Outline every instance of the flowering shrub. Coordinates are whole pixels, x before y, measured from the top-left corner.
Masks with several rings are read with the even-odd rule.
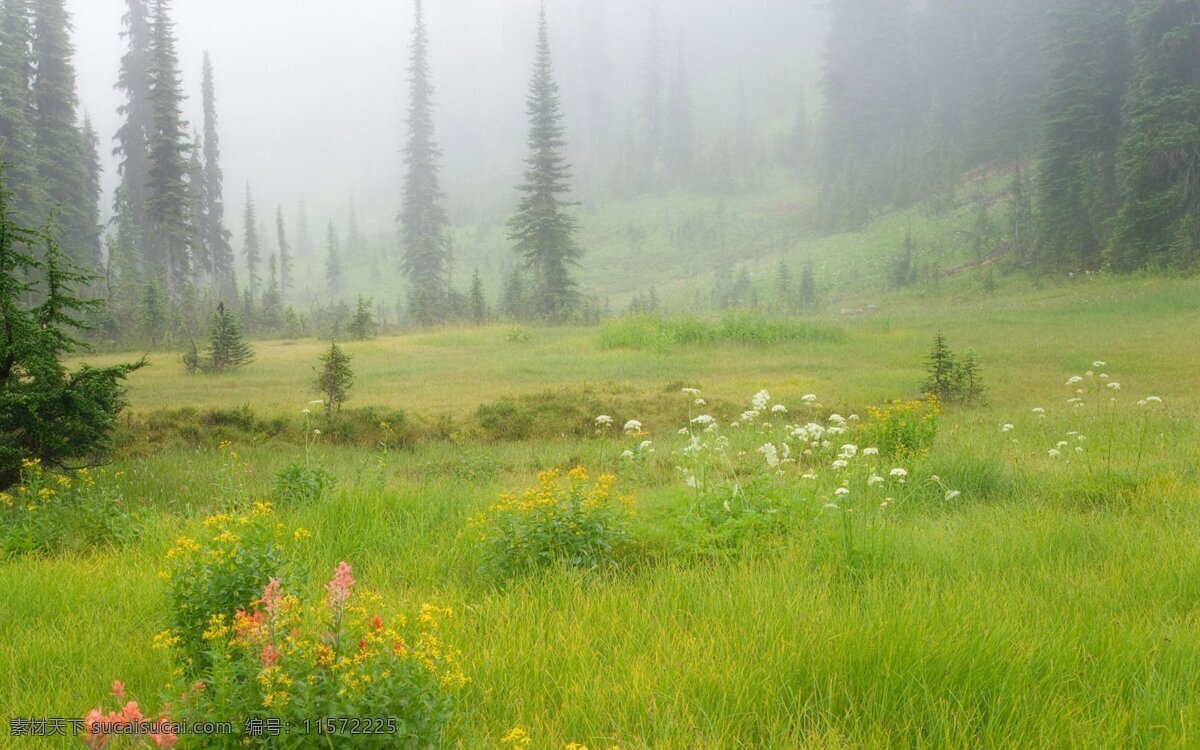
[[[865,427],[866,442],[876,446],[887,455],[898,457],[914,457],[926,454],[932,447],[936,438],[938,418],[940,413],[940,404],[936,396],[930,396],[922,400],[896,401],[881,407],[868,407],[868,413],[870,418]]]
[[[83,741],[87,747],[114,750],[119,747],[140,747],[173,748],[178,739],[171,721],[164,715],[154,718],[144,716],[137,702],[127,700],[122,682],[114,681],[110,696],[125,702],[118,710],[105,713],[102,707],[91,709],[84,718]],[[120,744],[123,737],[126,744]]]
[[[120,494],[111,487],[96,480],[100,473],[82,469],[71,475],[45,473],[39,459],[22,460],[20,483],[7,492],[0,492],[0,556],[15,556],[25,554],[52,554],[64,551],[89,549],[108,544],[126,543],[137,536],[139,524],[137,515],[128,510]]]
[[[357,592],[351,568],[345,561],[337,567],[321,601],[305,602],[284,590],[275,578],[262,587],[254,604],[231,614],[214,613],[203,638],[213,657],[198,677],[184,677],[175,713],[181,721],[228,721],[241,728],[248,719],[278,719],[294,733],[295,747],[327,740],[338,747],[429,747],[435,745],[440,729],[450,715],[452,691],[467,683],[459,665],[459,652],[441,639],[438,625],[453,612],[426,604],[412,623],[401,615],[387,620],[378,614],[379,596]],[[279,738],[230,735],[205,738],[205,747],[277,746]],[[334,719],[319,724],[320,717],[354,717],[356,732]]]
[[[487,568],[502,575],[515,575],[553,564],[561,564],[578,569],[595,569],[614,564],[618,545],[626,538],[626,521],[631,512],[632,499],[618,494],[614,488],[615,478],[605,474],[590,484],[587,470],[577,466],[564,476],[556,469],[538,474],[538,485],[519,495],[501,495],[499,501],[473,520]]]
[[[276,520],[270,503],[257,502],[249,513],[233,514],[221,513],[206,518],[203,523],[203,533],[197,538],[182,536],[167,553],[167,570],[159,574],[166,579],[171,609],[171,636],[186,655],[185,663],[190,671],[201,668],[209,662],[208,644],[204,636],[214,616],[230,617],[235,611],[248,605],[271,579],[282,577],[287,547],[307,536],[308,532],[300,528],[289,534]]]

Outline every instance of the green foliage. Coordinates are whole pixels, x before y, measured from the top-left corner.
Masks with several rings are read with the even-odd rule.
[[[282,505],[316,503],[325,498],[335,483],[335,478],[321,465],[312,466],[308,461],[297,460],[290,463],[278,472],[275,477],[273,498]]]
[[[630,512],[631,498],[616,495],[613,476],[601,476],[592,484],[584,468],[576,467],[564,476],[558,470],[548,470],[538,475],[538,485],[518,495],[504,495],[485,513],[473,519],[472,524],[487,572],[501,578],[529,573],[545,567],[557,565],[586,570],[598,570],[615,565],[626,537],[626,520]]]
[[[209,343],[203,368],[207,372],[219,373],[242,367],[254,361],[254,352],[244,338],[241,329],[233,315],[226,310],[221,304],[210,322]]]
[[[125,407],[123,380],[145,362],[98,368],[85,365],[71,373],[59,361],[82,347],[71,335],[84,327],[81,318],[99,303],[74,296],[77,289],[91,283],[93,276],[71,265],[61,254],[53,237],[17,225],[9,208],[9,195],[0,181],[0,488],[10,486],[18,477],[21,459],[41,459],[47,466],[58,467],[104,450],[119,412]]]
[[[671,318],[654,315],[630,315],[603,325],[600,332],[600,343],[603,348],[627,348],[662,352],[675,345],[709,345],[723,342],[759,346],[770,346],[793,342],[838,343],[845,339],[844,330],[832,326],[795,320],[772,318],[761,313],[750,311],[731,311],[719,321],[712,321],[690,316]]]
[[[314,387],[317,392],[322,395],[327,416],[340,412],[342,404],[349,398],[349,392],[354,382],[354,375],[350,366],[351,358],[333,341],[327,353],[320,356],[320,362]]]
[[[378,327],[371,309],[371,302],[360,295],[357,301],[356,313],[348,328],[348,333],[352,339],[361,341],[373,338],[377,335]]]
[[[935,337],[933,349],[927,359],[928,378],[922,391],[944,402],[975,403],[983,399],[985,389],[982,382],[982,375],[977,355],[972,349],[960,358],[951,351],[943,334],[939,332]]]
[[[863,426],[864,436],[861,442],[878,448],[884,455],[900,458],[912,458],[925,455],[932,449],[937,433],[940,405],[937,397],[931,396],[923,400],[897,401],[879,407],[873,406],[868,408],[869,419]]]
[[[84,552],[111,545],[121,545],[135,540],[139,532],[140,518],[110,485],[96,481],[106,479],[102,473],[95,474],[84,468],[72,475],[46,475],[39,461],[28,460],[23,463],[20,482],[7,492],[0,492],[0,557],[30,554],[51,555],[67,552]]]

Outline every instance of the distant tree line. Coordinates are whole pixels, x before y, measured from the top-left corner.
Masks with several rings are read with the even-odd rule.
[[[821,136],[821,209],[828,227],[860,228],[877,212],[948,192],[964,172],[996,161],[1016,165],[1011,194],[1014,209],[1007,240],[1023,261],[1045,268],[1134,270],[1142,268],[1191,266],[1200,258],[1200,3],[1193,0],[934,0],[920,5],[889,0],[835,0],[823,82],[826,110]]]

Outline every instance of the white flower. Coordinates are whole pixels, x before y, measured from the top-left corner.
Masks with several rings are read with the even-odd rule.
[[[836,413],[829,416],[827,421],[834,422],[840,424],[844,423],[846,420],[840,414],[836,414]]]
[[[890,476],[898,478],[904,478],[908,476],[908,473],[906,469],[897,467],[898,468],[893,468],[890,472]]]
[[[802,476],[802,479],[807,480],[815,480],[818,478],[816,474],[812,473],[807,473]]]
[[[872,474],[868,480],[867,484],[870,486],[881,483],[885,481],[883,477],[873,474]]]
[[[1162,400],[1159,396],[1149,396],[1144,400],[1149,403],[1156,403],[1161,404]]]
[[[818,397],[814,394],[807,394],[802,397],[802,401],[806,403],[811,403],[816,402]]]
[[[1076,446],[1075,448],[1075,452],[1079,454],[1081,454],[1084,452],[1084,448],[1081,446]]]
[[[961,492],[957,490],[951,490],[946,492],[945,496],[945,500],[949,501],[954,499],[960,496]]]
[[[631,460],[635,457],[633,452],[627,449],[622,452],[621,457],[627,460]]]
[[[1002,432],[1006,433],[1011,431],[1015,429],[1014,425],[1010,423],[1007,423],[1002,426]]]
[[[696,398],[694,401],[694,405],[697,406],[703,406],[707,405],[705,400],[701,398]]]
[[[1116,391],[1120,390],[1120,383],[1115,381],[1107,383],[1106,387],[1112,390]]]
[[[852,414],[848,417],[849,421],[854,422],[858,422],[860,421],[860,417],[856,414]]]
[[[611,426],[613,423],[613,418],[608,415],[600,415],[595,418],[595,425],[603,427]]]
[[[894,501],[894,498],[888,497],[880,505],[881,509],[885,509],[891,505]]]
[[[1100,373],[1099,378],[1103,380],[1108,380],[1110,376],[1106,373]]]
[[[832,464],[832,468],[837,469],[841,469],[845,468],[849,465],[847,460],[842,459],[836,459]]]
[[[781,404],[777,404],[771,407],[771,413],[786,413],[787,409],[785,405]]]
[[[705,427],[714,424],[715,420],[711,415],[701,415],[692,419],[691,423],[701,427]]]
[[[311,412],[310,409],[305,408],[302,412],[304,415],[308,415],[312,413]]]
[[[678,434],[683,435],[688,435],[689,433],[689,429],[685,427],[678,430]]]
[[[839,506],[833,503],[828,503],[824,505],[824,508],[827,509],[837,510]]]
[[[643,425],[639,420],[634,419],[630,419],[624,426],[623,430],[627,433],[641,433]]]
[[[318,436],[322,434],[320,430],[318,429],[314,429],[313,432],[313,434]]]
[[[1036,407],[1031,410],[1033,414],[1044,415],[1047,411],[1041,407]]]
[[[688,387],[680,389],[682,393],[697,397],[701,395],[701,391],[699,389]]]
[[[323,400],[313,400],[308,403],[309,406],[324,406],[324,404]]]
[[[646,440],[639,444],[638,449],[639,452],[644,452],[648,451],[652,452],[652,441]]]
[[[846,496],[850,494],[850,490],[844,487],[840,487],[835,490],[834,494],[838,496]]]
[[[1066,382],[1066,386],[1072,386],[1077,384],[1083,381],[1083,378],[1080,376],[1073,376]]]
[[[848,457],[852,457],[856,455],[858,451],[858,446],[851,444],[847,444],[842,446],[841,453]]]
[[[1064,441],[1061,441],[1057,442],[1056,447],[1060,448],[1064,447],[1068,445],[1068,441],[1062,440]]]
[[[862,450],[862,456],[871,456],[878,455],[879,451],[878,447],[867,447]]]
[[[771,399],[769,392],[765,389],[760,391],[753,397],[752,402],[755,409],[760,411],[766,408]]]
[[[1048,452],[1049,457],[1056,458],[1061,456],[1061,452],[1056,449],[1050,449]]]
[[[1092,366],[1095,368],[1100,368],[1106,366],[1107,363],[1105,361],[1101,361],[1097,360],[1099,361],[1094,361]]]
[[[780,463],[778,452],[774,444],[770,443],[766,443],[758,449],[758,452],[762,453],[766,462],[769,467],[774,468],[778,467]]]

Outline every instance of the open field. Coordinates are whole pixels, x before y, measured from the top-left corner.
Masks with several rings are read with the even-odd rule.
[[[846,554],[835,512],[796,479],[775,480],[775,497],[793,520],[722,546],[696,520],[678,471],[682,424],[614,410],[615,435],[493,442],[461,429],[456,439],[416,443],[403,449],[317,444],[338,486],[319,503],[280,505],[279,521],[313,532],[300,550],[305,577],[320,583],[340,560],[350,561],[361,584],[381,594],[388,610],[412,611],[425,601],[454,609],[443,636],[461,649],[466,677],[443,740],[446,747],[495,747],[513,726],[528,730],[533,747],[712,748],[1060,747],[1189,748],[1200,742],[1200,402],[1200,283],[1159,279],[1116,282],[1099,278],[982,301],[892,301],[877,317],[823,321],[846,331],[841,341],[817,343],[677,345],[660,352],[602,348],[597,329],[531,329],[528,340],[511,340],[506,327],[413,334],[348,345],[358,377],[351,405],[396,408],[428,420],[443,415],[466,426],[478,407],[523,394],[625,393],[628,403],[681,399],[680,386],[699,387],[721,421],[733,420],[761,388],[795,413],[805,393],[820,394],[820,413],[865,414],[869,405],[917,395],[933,333],[943,329],[955,350],[977,349],[989,391],[986,405],[945,407],[929,454],[903,459],[910,479],[866,556]],[[128,692],[153,707],[168,678],[166,659],[149,645],[165,621],[161,562],[177,536],[196,533],[230,460],[213,446],[197,445],[116,458],[112,480],[143,512],[138,543],[88,554],[0,561],[0,705],[12,716],[82,716],[120,678]],[[552,570],[499,583],[479,573],[469,520],[502,493],[530,486],[539,470],[577,466],[613,474],[635,501],[629,536],[634,543],[615,572]],[[264,443],[234,444],[251,498],[268,497],[276,470],[304,453],[300,419],[320,342],[258,343],[258,362],[235,375],[187,378],[173,355],[151,355],[152,366],[133,375],[130,392],[135,417],[166,408],[251,408],[259,415],[288,417],[295,430]],[[1073,410],[1065,382],[1097,360],[1122,388],[1088,393],[1089,405]],[[619,456],[638,441],[619,436],[621,422],[640,418],[657,452],[634,467]],[[1086,451],[1052,458],[1048,451],[1076,431],[1087,436]],[[734,447],[754,456],[755,436],[731,434]],[[5,735],[0,746],[31,747]],[[1138,406],[1150,394],[1165,402]]]

